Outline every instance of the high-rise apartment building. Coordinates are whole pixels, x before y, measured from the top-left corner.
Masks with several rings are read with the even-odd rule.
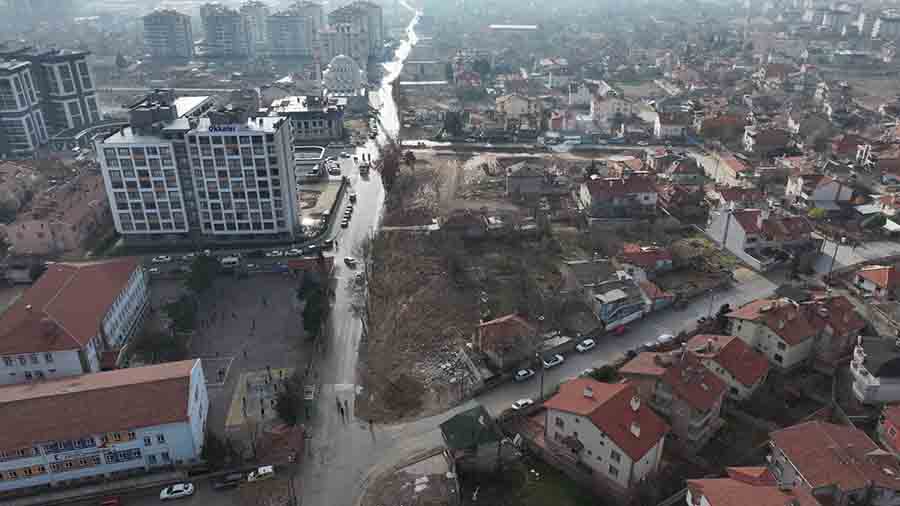
[[[350,24],[363,40],[370,54],[377,54],[376,50],[382,46],[384,39],[383,14],[381,7],[368,1],[360,0],[334,10],[328,14],[329,24],[336,27],[343,24]]]
[[[216,240],[283,239],[294,237],[298,222],[296,181],[293,169],[292,133],[290,121],[280,117],[250,118],[244,110],[212,110],[212,101],[205,97],[184,97],[176,99],[171,91],[160,91],[152,94],[131,108],[130,126],[97,143],[97,151],[117,231],[131,242],[206,238]]]
[[[243,17],[240,12],[217,3],[209,3],[200,6],[201,20],[204,31],[206,55],[212,57],[250,57],[255,55],[255,45],[251,44],[248,31]]]
[[[295,8],[272,14],[267,20],[269,43],[269,54],[274,57],[289,57],[308,56],[313,53],[314,35],[313,23],[311,19]]]
[[[194,56],[193,36],[190,16],[171,9],[158,9],[143,17],[144,35],[144,46],[153,58],[164,59],[190,59]]]
[[[210,113],[207,118],[202,118],[186,137],[194,176],[202,234],[240,239],[266,238],[283,239],[294,237],[299,224],[296,183],[293,162],[292,123],[285,117],[250,117],[244,110],[225,110]]]
[[[34,84],[35,80],[32,76],[32,64],[26,61],[11,60],[7,61],[0,60],[0,158],[31,158],[37,150],[49,140],[42,111],[40,109],[40,96]]]
[[[90,52],[54,49],[44,50],[26,46],[18,47],[0,46],[0,61],[16,60],[30,62],[32,66],[31,75],[36,89],[40,96],[40,103],[47,131],[50,136],[69,129],[85,127],[101,119],[94,79],[87,61]]]
[[[251,0],[246,2],[241,6],[240,11],[249,42],[254,46],[255,53],[261,53],[265,51],[268,39],[267,22],[269,15],[269,10],[265,3],[255,0]]]

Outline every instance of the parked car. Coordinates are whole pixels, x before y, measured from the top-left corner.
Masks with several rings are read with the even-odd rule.
[[[303,250],[302,250],[298,248],[294,248],[290,249],[285,252],[285,256],[294,257],[298,257],[303,255]]]
[[[565,358],[560,354],[554,354],[553,356],[547,357],[542,358],[542,364],[545,369],[549,369],[563,363]]]
[[[280,250],[273,250],[265,253],[265,257],[274,258],[284,257],[284,252]]]
[[[273,466],[269,465],[270,466],[262,466],[258,468],[247,476],[247,482],[255,482],[265,480],[274,477],[275,473]]]
[[[577,344],[575,348],[579,352],[583,353],[592,349],[597,345],[593,339],[585,339]]]
[[[357,200],[357,194],[354,192],[350,192],[349,197],[350,202],[355,203]]]
[[[182,261],[189,262],[194,260],[194,258],[198,255],[195,253],[190,253],[183,255],[181,258]]]
[[[530,369],[522,369],[515,372],[514,380],[518,382],[524,381],[530,378],[535,375],[534,370]]]
[[[525,408],[534,404],[534,400],[527,398],[523,398],[513,402],[511,406],[513,410],[520,410]]]
[[[636,144],[639,146],[647,146],[650,144],[646,141],[640,141]]]
[[[342,152],[340,155],[341,158],[345,158],[346,159],[351,157],[350,153],[346,152]]]
[[[669,343],[673,341],[675,338],[673,335],[669,334],[662,334],[657,338],[656,342],[660,345],[664,345]]]
[[[349,224],[349,219],[343,219],[341,223],[341,228],[348,228]]]
[[[357,260],[355,258],[351,257],[344,257],[344,262],[347,266],[351,268],[355,268],[357,264]]]
[[[321,246],[323,250],[331,250],[333,249],[335,244],[333,239],[329,239],[322,242]]]
[[[123,503],[120,497],[106,497],[101,500],[100,506],[122,506]]]
[[[212,489],[219,490],[236,487],[244,480],[244,473],[230,473],[212,482]]]
[[[164,501],[166,500],[182,498],[191,496],[194,492],[194,486],[190,483],[176,483],[164,488],[160,493],[160,500]]]
[[[147,270],[150,275],[157,275],[161,273],[160,269],[156,267],[153,267]]]
[[[163,255],[159,256],[156,256],[151,259],[152,264],[159,264],[168,263],[172,261],[172,257],[167,255]]]

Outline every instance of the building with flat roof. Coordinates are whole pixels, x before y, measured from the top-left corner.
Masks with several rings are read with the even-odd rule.
[[[204,40],[206,56],[215,58],[232,57],[250,57],[255,55],[255,45],[250,43],[250,36],[244,16],[238,11],[224,6],[218,3],[207,3],[200,7],[201,22],[204,30]]]
[[[269,9],[265,3],[255,0],[250,0],[243,3],[240,8],[240,11],[249,42],[253,47],[256,54],[260,54],[265,50],[268,39],[268,33],[266,24],[269,13]]]
[[[124,346],[140,327],[148,307],[148,285],[145,273],[138,258],[128,257],[109,261],[77,263],[52,263],[41,277],[14,303],[0,317],[0,384],[25,383],[100,371],[99,354],[106,349],[116,349]]]
[[[210,112],[209,117],[200,118],[186,136],[191,165],[194,174],[201,233],[214,236],[250,239],[261,238],[282,239],[294,237],[299,225],[296,182],[294,171],[291,121],[281,116],[249,117],[247,111],[236,109]]]
[[[270,105],[269,114],[288,118],[293,127],[293,138],[295,143],[316,142],[342,139],[344,135],[343,114],[343,109],[326,99],[315,96],[294,96],[276,100]]]
[[[203,449],[209,404],[201,360],[187,360],[157,365],[104,372],[25,385],[13,385],[0,388],[0,446],[0,491],[25,491],[77,484],[82,481],[130,475],[137,472],[198,462]]]
[[[313,21],[307,13],[293,7],[286,10],[275,13],[267,18],[268,44],[269,54],[274,57],[284,58],[309,56],[313,54],[315,33]]]
[[[365,52],[369,55],[375,55],[380,49],[384,40],[384,29],[382,8],[378,5],[364,0],[358,0],[336,9],[328,14],[328,21],[331,26],[336,27],[343,25],[349,25],[357,36],[357,44],[365,47]],[[352,57],[349,53],[344,53]]]
[[[143,17],[144,43],[146,50],[153,58],[162,59],[190,59],[194,56],[193,36],[190,16],[171,9],[157,9]]]
[[[34,83],[36,79],[32,74],[33,66],[29,61],[13,60],[4,61],[0,56],[0,158],[32,158],[37,150],[48,142],[48,134],[41,107],[41,97]]]

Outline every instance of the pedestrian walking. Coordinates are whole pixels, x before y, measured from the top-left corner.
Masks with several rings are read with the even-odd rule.
[[[340,412],[342,408],[342,407],[339,399],[336,396],[336,402],[337,408]]]
[[[247,359],[248,357],[247,351],[245,348],[243,351],[243,355],[244,359]]]
[[[350,416],[350,411],[348,406],[348,402],[345,398],[344,403],[344,407],[347,413],[348,417]]]

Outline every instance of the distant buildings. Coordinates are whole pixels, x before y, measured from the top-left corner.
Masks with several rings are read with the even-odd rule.
[[[126,344],[137,331],[149,307],[148,283],[146,274],[137,258],[124,258],[115,260],[83,263],[54,263],[0,318],[0,384],[22,383],[80,375],[100,371],[100,353],[107,349],[117,350]]]
[[[194,55],[194,42],[190,16],[183,14],[171,9],[158,9],[143,17],[144,33],[144,44],[146,49],[153,58],[162,59],[191,59]]]
[[[241,13],[217,3],[207,3],[200,7],[200,15],[204,33],[204,44],[206,56],[219,58],[238,57],[249,57],[255,54],[255,45],[250,43],[250,36]]]
[[[4,62],[0,60],[0,158],[30,158],[40,147],[48,142],[48,135],[43,113],[40,109],[40,95],[34,84],[36,79],[32,77],[32,65],[28,62],[15,60]]]
[[[88,479],[104,479],[114,475],[171,468],[199,462],[204,445],[209,404],[201,360],[188,360],[151,366],[125,369],[86,375],[73,379],[58,379],[34,384],[0,387],[0,409],[4,414],[0,425],[0,491],[40,491],[50,487],[64,486]]]
[[[254,0],[250,0],[242,4],[240,11],[243,21],[243,26],[247,33],[248,44],[252,46],[255,53],[260,54],[266,52],[268,41],[268,30],[267,23],[269,15],[269,10],[266,4],[262,2]]]
[[[327,96],[345,96],[349,97],[358,95],[363,92],[366,81],[365,73],[353,59],[343,55],[338,55],[331,60],[323,73],[323,86]]]
[[[312,26],[313,20],[299,9],[290,9],[273,14],[268,17],[266,26],[268,32],[269,52],[272,57],[295,57],[312,55],[314,50],[314,36],[315,32]]]
[[[269,108],[269,114],[288,118],[293,128],[293,141],[297,143],[330,141],[343,138],[344,133],[343,120],[343,110],[326,99],[315,96],[294,96],[274,101]]]

